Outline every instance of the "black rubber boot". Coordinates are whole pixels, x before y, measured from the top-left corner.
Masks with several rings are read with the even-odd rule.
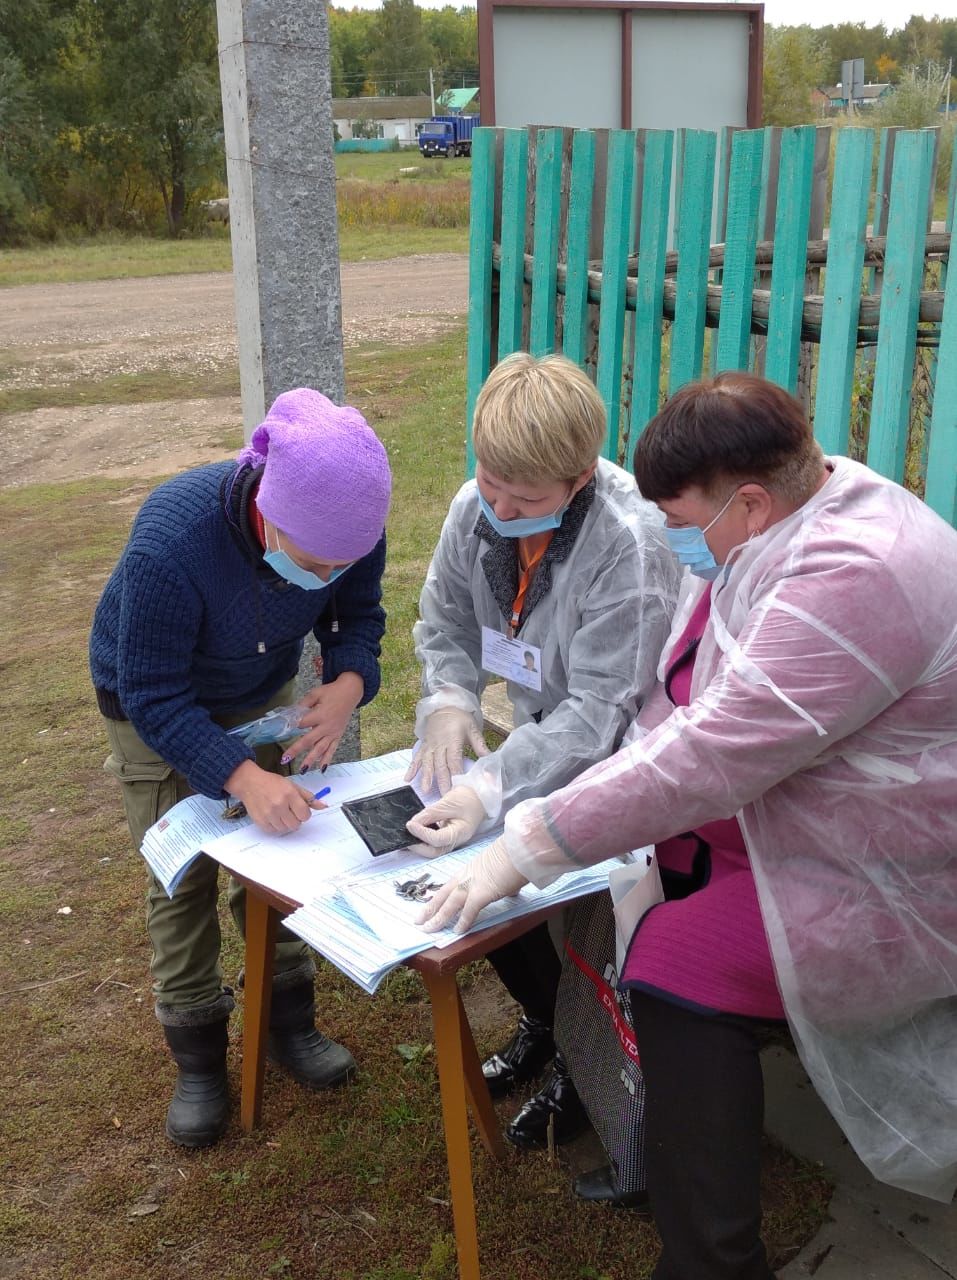
[[[607,1165],[578,1176],[573,1183],[573,1189],[576,1196],[585,1201],[593,1203],[602,1203],[614,1208],[645,1210],[646,1216],[651,1217],[647,1190],[625,1192],[620,1189],[613,1167]]]
[[[588,1127],[589,1121],[561,1054],[556,1052],[552,1074],[543,1089],[526,1102],[506,1129],[505,1135],[514,1145],[525,1148],[547,1148],[549,1125],[553,1125],[553,1137],[555,1145],[561,1145],[574,1139]]]
[[[226,1068],[227,1032],[228,1016],[214,1022],[197,1025],[163,1025],[164,1035],[179,1069],[174,1094],[166,1117],[166,1134],[176,1144],[191,1148],[207,1147],[217,1142],[226,1128],[229,1110],[229,1103]]]
[[[482,1064],[482,1071],[492,1097],[498,1099],[537,1077],[554,1056],[555,1048],[551,1026],[527,1015],[523,1015],[511,1040]]]
[[[315,991],[311,980],[284,986],[280,977],[279,986],[274,986],[272,995],[268,1052],[269,1060],[286,1071],[302,1086],[316,1090],[333,1088],[346,1083],[356,1074],[357,1066],[349,1050],[318,1031],[315,1025]]]

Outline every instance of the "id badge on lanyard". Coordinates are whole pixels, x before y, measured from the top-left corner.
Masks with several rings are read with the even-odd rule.
[[[541,660],[541,649],[525,641],[505,635],[488,626],[482,626],[482,667],[488,673],[501,676],[512,682],[539,693],[542,689]]]

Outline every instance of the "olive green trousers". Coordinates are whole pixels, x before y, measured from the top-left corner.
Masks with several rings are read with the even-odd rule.
[[[161,1022],[202,1022],[208,1008],[211,1022],[222,1015],[224,989],[220,959],[221,937],[218,907],[220,864],[202,854],[184,876],[172,899],[153,875],[148,872],[147,901],[147,926],[152,948],[151,976],[157,1014]],[[148,829],[168,810],[192,793],[188,781],[142,741],[130,722],[104,719],[111,752],[103,767],[119,780],[128,824],[137,852]],[[305,943],[280,924],[277,937],[275,972],[277,985],[312,979],[314,968],[311,952]],[[293,701],[292,683],[280,690],[267,706],[237,715],[215,717],[225,729],[260,716],[272,707]],[[227,900],[240,934],[245,934],[245,888],[230,878]],[[272,743],[256,750],[257,764],[279,774],[287,771],[280,763],[282,747]]]

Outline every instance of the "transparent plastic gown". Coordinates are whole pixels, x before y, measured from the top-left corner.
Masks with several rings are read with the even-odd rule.
[[[817,1089],[861,1158],[880,1180],[947,1202],[957,1185],[957,533],[913,496],[860,465],[837,457],[829,481],[804,507],[740,549],[726,580],[714,583],[710,621],[696,656],[690,706],[672,709],[659,687],[641,714],[642,736],[550,797],[521,804],[505,819],[509,853],[517,867],[538,885],[547,883],[574,862],[588,863],[692,829],[709,819],[737,816],[747,843],[779,986],[802,1060]],[[671,636],[679,636],[704,585],[687,578]]]
[[[664,537],[660,512],[639,496],[633,478],[609,461],[599,461],[595,496],[567,558],[551,566],[551,588],[529,613],[520,630],[520,639],[541,649],[542,692],[508,682],[516,729],[501,747],[455,780],[475,788],[491,819],[524,798],[548,793],[615,749],[641,701],[653,687],[658,656],[668,635],[679,584],[678,568]],[[421,593],[420,619],[413,631],[417,658],[421,664],[423,697],[417,707],[416,734],[430,713],[452,705],[472,712],[481,726],[480,696],[488,678],[481,665],[481,630],[484,625],[502,632],[508,623],[494,597],[481,563],[489,545],[473,532],[481,514],[475,481],[467,481],[452,502]]]

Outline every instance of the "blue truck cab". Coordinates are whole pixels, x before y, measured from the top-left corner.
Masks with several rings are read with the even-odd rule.
[[[424,157],[444,156],[449,157],[471,154],[472,134],[479,121],[479,117],[475,115],[449,115],[434,117],[420,126],[418,138],[419,150]]]

